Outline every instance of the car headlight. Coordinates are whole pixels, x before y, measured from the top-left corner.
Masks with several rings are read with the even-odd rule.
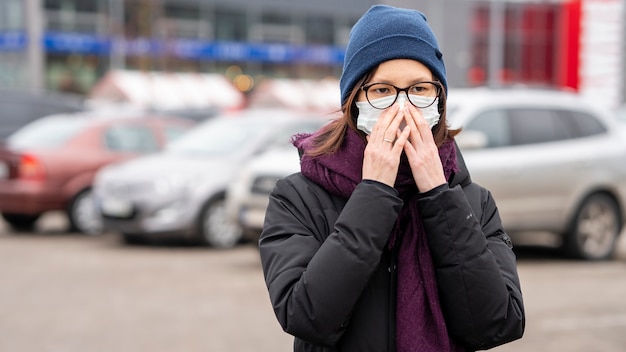
[[[266,194],[270,194],[277,182],[280,177],[276,176],[265,175],[263,176],[259,176],[255,178],[252,184],[251,189],[251,193]]]

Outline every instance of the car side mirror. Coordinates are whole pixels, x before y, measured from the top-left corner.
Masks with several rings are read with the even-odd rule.
[[[480,131],[476,130],[462,130],[455,138],[456,141],[460,149],[466,149],[464,150],[475,149],[481,149],[486,148],[488,144],[488,140],[486,134]]]

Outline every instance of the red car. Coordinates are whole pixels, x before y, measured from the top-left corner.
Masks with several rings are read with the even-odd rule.
[[[16,231],[32,230],[39,217],[45,212],[62,210],[67,214],[71,230],[89,234],[99,233],[102,229],[101,217],[95,210],[91,194],[91,186],[95,173],[104,166],[160,150],[167,142],[180,136],[194,125],[194,121],[175,117],[149,116],[138,114],[119,116],[113,113],[106,115],[102,113],[87,112],[71,114],[47,116],[28,124],[11,135],[0,146],[0,212],[4,220]]]

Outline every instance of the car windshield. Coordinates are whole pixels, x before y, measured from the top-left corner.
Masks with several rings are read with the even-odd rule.
[[[6,140],[11,147],[18,148],[42,148],[57,147],[61,145],[81,131],[89,122],[87,119],[72,118],[64,117],[52,117],[48,118],[43,118],[36,121],[25,126],[14,133]]]
[[[269,128],[271,124],[262,120],[253,120],[242,118],[232,117],[234,118],[221,118],[213,119],[208,122],[198,126],[166,146],[166,151],[175,153],[186,154],[200,154],[204,155],[211,154],[229,154],[235,152],[243,145],[252,140],[254,136],[262,133]]]

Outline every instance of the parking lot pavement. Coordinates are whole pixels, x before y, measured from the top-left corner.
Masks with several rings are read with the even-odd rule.
[[[257,249],[250,245],[223,251],[177,244],[138,246],[125,246],[117,235],[109,234],[93,237],[65,234],[63,219],[47,218],[44,227],[36,234],[13,235],[0,228],[0,276],[3,282],[0,286],[0,351],[38,352],[47,351],[77,352],[196,351],[274,352],[291,350],[292,338],[282,331],[272,312],[263,280]],[[565,260],[549,251],[519,251],[519,267],[527,310],[527,330],[523,339],[492,350],[512,352],[550,351],[587,352],[623,352],[626,347],[626,307],[623,302],[626,292],[626,237],[622,237],[617,260],[608,262],[592,263]]]
[[[0,351],[14,352],[100,352],[238,351],[289,351],[292,339],[283,333],[272,312],[261,272],[258,251],[250,246],[243,246],[234,250],[220,251],[180,244],[141,246],[124,245],[119,236],[113,234],[91,237],[64,233],[65,220],[59,217],[48,217],[37,234],[7,234],[6,227],[0,227],[0,276],[3,282],[0,286]]]

